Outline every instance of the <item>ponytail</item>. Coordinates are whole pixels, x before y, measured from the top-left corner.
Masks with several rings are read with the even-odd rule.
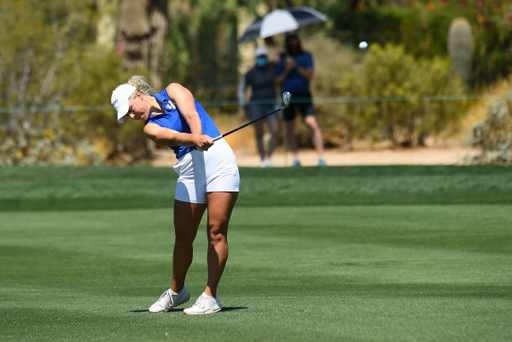
[[[150,95],[150,94],[155,92],[155,90],[150,86],[148,81],[145,77],[138,75],[134,75],[128,80],[127,84],[131,85],[137,88],[137,92],[138,91],[144,95]]]

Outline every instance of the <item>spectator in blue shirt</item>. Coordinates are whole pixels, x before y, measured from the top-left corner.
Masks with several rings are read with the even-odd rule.
[[[310,82],[313,76],[313,62],[311,54],[302,49],[298,35],[295,33],[290,33],[286,35],[285,44],[285,53],[281,55],[279,62],[276,67],[276,84],[282,87],[282,92],[289,91],[292,95],[292,100],[290,106],[284,110],[284,118],[287,130],[287,139],[289,147],[294,156],[294,160],[291,166],[301,166],[298,156],[297,141],[295,135],[295,119],[296,109],[300,110],[302,116],[305,123],[309,128],[312,134],[312,141],[318,156],[318,165],[325,166],[325,160],[323,156],[323,137],[315,115],[310,88]]]

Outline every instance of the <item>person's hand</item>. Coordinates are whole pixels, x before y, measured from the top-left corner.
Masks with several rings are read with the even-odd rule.
[[[298,66],[296,62],[291,56],[287,56],[285,60],[285,69],[290,70],[291,70],[297,67]]]
[[[194,143],[199,150],[206,151],[213,145],[213,139],[210,137],[206,135],[197,135],[195,139],[194,138]]]

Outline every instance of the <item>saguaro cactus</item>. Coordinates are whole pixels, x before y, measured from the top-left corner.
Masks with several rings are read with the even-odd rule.
[[[449,28],[448,37],[448,53],[451,59],[452,67],[453,72],[458,75],[464,80],[465,83],[469,88],[471,76],[471,65],[474,48],[473,36],[470,23],[464,18],[458,18],[453,20]]]

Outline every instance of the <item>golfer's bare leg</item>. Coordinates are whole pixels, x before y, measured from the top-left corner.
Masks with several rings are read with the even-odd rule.
[[[312,134],[312,141],[319,159],[322,157],[324,152],[324,145],[322,133],[318,124],[316,117],[309,115],[311,116],[306,116],[304,120],[308,127],[309,127]]]
[[[208,280],[206,288],[204,292],[208,295],[215,298],[217,292],[217,288],[225,266],[228,256],[228,249],[227,234],[230,217],[238,196],[238,192],[214,192],[207,194],[208,210],[208,222],[207,226],[208,248],[207,258],[208,268]]]
[[[193,242],[197,233],[198,227],[207,205],[190,203],[175,200],[174,207],[175,244],[173,255],[173,277],[171,289],[175,292],[179,292],[183,288],[187,272],[192,262],[193,254]]]
[[[290,149],[290,150],[294,155],[296,157],[298,156],[297,141],[296,142],[295,131],[295,121],[293,120],[291,121],[286,121],[286,129],[288,145]]]
[[[263,142],[263,126],[261,122],[258,122],[254,124],[254,127],[256,136],[256,140],[258,152],[261,158],[261,160],[264,160],[265,154],[265,152]]]

